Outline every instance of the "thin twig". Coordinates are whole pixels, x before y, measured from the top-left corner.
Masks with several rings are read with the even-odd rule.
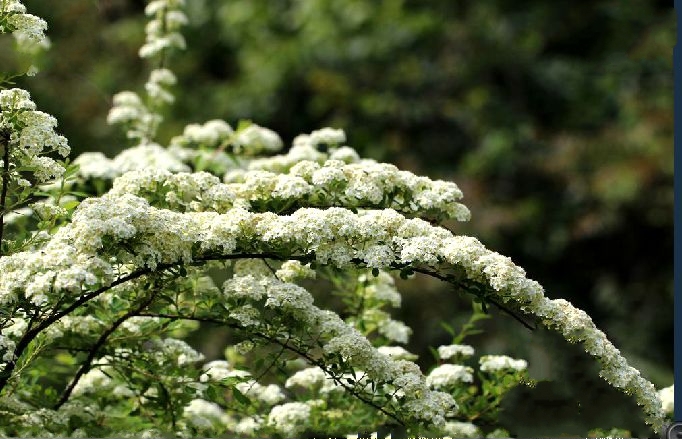
[[[9,172],[9,162],[10,154],[9,135],[7,131],[2,131],[0,134],[0,146],[4,149],[3,158],[2,185],[0,192],[0,257],[3,255],[2,244],[4,233],[4,218],[7,196],[10,175]]]
[[[104,344],[110,335],[114,332],[128,319],[136,315],[150,304],[154,299],[157,293],[153,293],[137,307],[130,310],[118,319],[104,332],[100,336],[94,345],[90,349],[88,356],[82,364],[71,382],[64,391],[58,402],[55,405],[54,410],[58,410],[69,398],[82,376],[90,370],[93,362],[99,350]]]
[[[519,316],[511,310],[495,300],[487,296],[480,298],[486,301],[491,303],[499,309],[513,318],[519,322],[525,327],[532,331],[537,329],[537,328],[524,320]],[[463,289],[466,289],[466,286],[461,283],[457,282],[452,279],[442,275],[437,272],[421,268],[411,268],[416,272],[417,272],[436,278],[440,280],[457,286]]]

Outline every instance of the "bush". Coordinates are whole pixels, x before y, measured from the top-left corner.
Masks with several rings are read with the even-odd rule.
[[[168,68],[171,53],[186,48],[181,29],[187,23],[182,0],[154,0],[147,4],[146,40],[138,54],[153,66],[143,95],[128,90],[115,94],[107,122],[121,125],[134,145],[111,159],[100,153],[83,153],[70,163],[67,140],[55,132],[57,119],[37,109],[27,90],[10,87],[13,75],[7,72],[0,95],[0,151],[2,158],[2,185],[0,195],[0,354],[0,433],[11,436],[297,436],[305,434],[351,435],[383,430],[414,436],[428,434],[460,437],[509,436],[498,418],[503,397],[519,385],[533,386],[525,361],[498,354],[475,357],[476,349],[464,343],[493,306],[531,328],[539,324],[556,330],[570,343],[579,343],[599,363],[600,375],[614,387],[634,397],[653,431],[659,432],[670,414],[669,389],[659,392],[631,366],[586,313],[562,299],[552,299],[510,259],[487,249],[475,238],[453,234],[443,223],[468,220],[470,215],[457,184],[420,176],[361,156],[347,144],[344,130],[326,127],[296,137],[288,151],[276,132],[244,120],[233,126],[222,120],[188,125],[164,147],[156,143],[164,112],[174,99],[175,74]],[[432,349],[437,365],[424,374],[412,354],[398,345],[407,343],[413,329],[391,316],[390,309],[402,305],[395,278],[412,279],[417,276],[434,278],[473,298],[470,321],[459,330],[449,328],[451,343]],[[45,21],[28,13],[18,0],[1,2],[0,29],[13,34],[19,49],[31,56],[47,46]],[[236,337],[222,360],[208,361],[185,340],[202,325],[226,328]],[[322,298],[326,290],[334,295],[336,312],[317,306],[311,291]],[[33,75],[36,68],[27,64],[23,74]]]

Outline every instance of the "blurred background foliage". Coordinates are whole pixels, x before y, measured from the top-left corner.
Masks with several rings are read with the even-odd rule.
[[[286,140],[326,125],[346,129],[350,145],[365,155],[418,173],[459,183],[472,214],[471,223],[447,225],[456,232],[477,236],[486,246],[509,256],[545,287],[549,297],[564,297],[587,311],[634,365],[660,388],[672,384],[673,248],[672,50],[676,27],[672,5],[665,1],[476,0],[187,0],[191,23],[185,31],[190,50],[173,57],[170,64],[179,77],[176,106],[169,110],[159,138],[163,144],[187,124],[220,117],[233,124],[242,117],[276,130]],[[127,145],[123,134],[105,124],[113,93],[126,89],[141,91],[149,68],[136,55],[144,37],[143,0],[25,0],[30,11],[47,19],[53,48],[38,61],[43,71],[37,77],[20,79],[42,109],[56,115],[75,153],[99,150],[111,157]],[[555,334],[539,329],[532,333],[505,315],[481,323],[486,332],[468,339],[482,353],[502,353],[529,359],[531,376],[548,381],[509,397],[502,422],[517,436],[584,435],[590,428],[628,427],[637,438],[649,435],[633,402],[609,387],[597,376],[597,369],[579,347],[569,346]],[[409,349],[421,355],[424,368],[433,364],[427,346],[451,341],[439,322],[460,326],[470,314],[469,297],[459,297],[427,278],[400,284],[405,297],[401,317],[416,330]],[[205,343],[203,348],[209,355],[220,355],[222,347]],[[0,62],[16,64],[7,51],[0,51]]]

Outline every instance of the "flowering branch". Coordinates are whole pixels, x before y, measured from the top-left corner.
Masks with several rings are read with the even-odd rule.
[[[238,330],[245,330],[251,335],[255,336],[271,343],[275,344],[300,356],[306,360],[312,365],[319,367],[339,385],[359,400],[384,414],[398,423],[398,425],[405,426],[405,422],[395,414],[388,411],[374,402],[366,398],[352,387],[338,378],[338,376],[330,371],[328,366],[325,362],[312,357],[309,353],[269,335],[261,332],[250,330],[231,322],[213,318],[193,316],[176,315],[170,314],[141,312],[136,315],[140,316],[161,318],[175,320],[186,320],[216,324],[232,328]]]
[[[85,294],[63,310],[54,312],[38,323],[35,327],[31,324],[14,349],[13,358],[7,362],[0,376],[0,393],[2,392],[11,376],[17,364],[18,360],[23,354],[33,340],[42,332],[60,319],[70,314],[90,301],[115,287],[152,273],[157,273],[177,267],[182,266],[183,262],[173,263],[161,264],[154,269],[148,268],[143,268],[120,278],[114,281],[109,285],[100,288],[92,292]],[[253,254],[246,253],[244,254],[239,254],[216,256],[208,256],[196,259],[195,263],[199,264],[204,262],[224,260],[245,259],[253,258],[258,259],[264,258],[282,260],[280,256],[271,253]],[[287,256],[287,259],[293,259],[305,261],[310,259],[310,256],[305,255],[303,256]]]

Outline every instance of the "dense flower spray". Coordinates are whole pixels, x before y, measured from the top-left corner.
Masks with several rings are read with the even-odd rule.
[[[245,121],[234,127],[222,119],[189,125],[165,147],[154,141],[163,106],[171,104],[176,77],[168,67],[168,53],[186,47],[180,29],[188,23],[181,0],[153,0],[144,9],[150,20],[140,55],[154,64],[143,97],[128,90],[115,95],[108,122],[123,125],[134,145],[111,159],[100,153],[84,153],[71,164],[59,160],[70,152],[66,140],[55,132],[56,119],[37,110],[26,90],[0,90],[0,147],[2,170],[0,231],[0,435],[120,436],[275,435],[286,437],[343,427],[343,435],[357,429],[401,425],[411,433],[482,437],[482,412],[495,413],[506,391],[528,380],[527,361],[502,355],[483,355],[474,362],[475,348],[454,341],[433,351],[440,363],[425,374],[404,347],[413,330],[391,316],[389,309],[402,305],[392,274],[408,278],[417,271],[477,294],[480,301],[524,313],[557,330],[570,342],[579,342],[601,365],[601,375],[613,386],[635,397],[653,430],[660,431],[671,410],[669,388],[659,392],[631,366],[586,314],[563,299],[547,299],[541,286],[508,258],[489,250],[475,238],[458,235],[440,225],[443,220],[468,221],[470,215],[457,184],[423,177],[359,156],[340,129],[325,128],[298,136],[284,154],[282,140],[274,131]],[[45,44],[45,24],[16,0],[0,0],[0,31],[13,33],[19,44]],[[202,323],[229,328],[243,340],[226,351],[226,360],[209,361],[182,339]],[[315,301],[330,286],[347,308],[344,314],[321,308]],[[47,392],[35,380],[47,378],[58,363]],[[310,287],[317,278],[327,279],[327,287]],[[495,428],[487,437],[506,434]],[[84,199],[82,192],[101,188]]]

